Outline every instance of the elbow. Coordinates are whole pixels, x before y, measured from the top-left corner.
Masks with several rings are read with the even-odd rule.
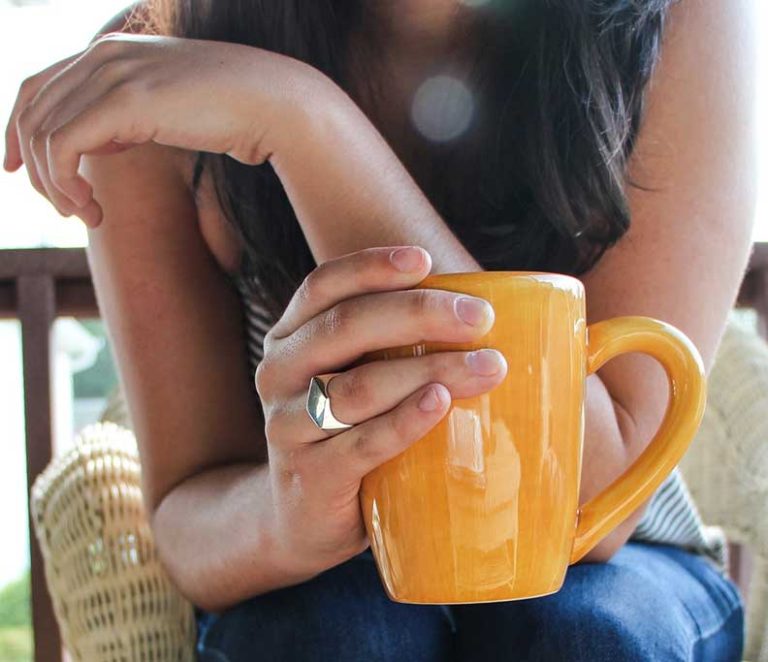
[[[164,499],[148,512],[149,524],[153,538],[156,558],[169,582],[179,595],[195,606],[208,611],[215,611],[222,606],[215,603],[214,597],[210,592],[202,574],[202,568],[196,563],[193,555],[185,548],[183,531],[178,530],[180,526],[167,511]]]
[[[227,590],[230,573],[220,573],[222,565],[200,548],[199,542],[194,540],[194,531],[190,531],[190,526],[194,526],[189,517],[183,517],[176,506],[177,495],[172,489],[149,514],[149,522],[155,546],[156,559],[170,583],[179,595],[196,607],[208,612],[222,612],[238,603],[237,590]]]

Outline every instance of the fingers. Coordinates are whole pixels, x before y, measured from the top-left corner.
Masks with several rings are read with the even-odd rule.
[[[357,481],[374,469],[402,452],[426,434],[443,419],[450,405],[450,393],[444,385],[438,383],[425,386],[410,396],[392,411],[367,421],[327,440],[310,446],[308,451],[324,458],[326,467],[334,467],[334,471],[326,478],[330,493],[346,482]]]
[[[70,120],[43,136],[46,143],[48,167],[52,183],[61,190],[72,192],[78,191],[78,197],[88,196],[90,202],[94,202],[90,198],[91,189],[87,181],[77,173],[82,155],[95,151],[114,140],[119,142],[137,144],[146,142],[151,139],[151,135],[141,129],[141,124],[131,117],[136,106],[136,101],[131,92],[121,88],[102,97]],[[98,214],[84,220],[90,227],[95,227],[101,219],[101,208],[95,203]]]
[[[502,353],[492,348],[485,348],[475,351],[443,352],[415,357],[373,361],[342,373],[331,379],[328,385],[328,393],[333,405],[335,415],[345,422],[358,423],[390,410],[396,406],[409,395],[426,384],[436,382],[443,384],[449,391],[452,399],[471,397],[488,390],[500,382],[506,374],[507,364]]]
[[[367,248],[327,261],[313,270],[302,283],[279,320],[271,329],[269,336],[276,339],[287,337],[316,315],[345,299],[369,292],[402,289],[416,284],[428,274],[431,268],[431,258],[427,251],[417,246]]]
[[[21,115],[19,121],[19,138],[23,143],[30,142],[34,163],[28,163],[28,168],[34,167],[49,199],[60,212],[66,215],[73,213],[80,207],[88,203],[92,197],[92,187],[81,177],[66,181],[57,181],[53,178],[49,163],[50,137],[51,133],[76,117],[85,109],[96,103],[118,83],[114,69],[102,66],[98,68],[94,74],[90,76],[90,68],[86,66],[70,67],[49,82]],[[89,85],[81,85],[87,76]]]
[[[457,343],[473,342],[489,331],[494,321],[493,309],[488,302],[482,299],[448,291],[425,289],[412,289],[390,292],[380,292],[347,299],[315,316],[289,337],[273,341],[257,370],[257,387],[264,403],[283,399],[303,389],[312,375],[340,371],[367,352],[389,347],[422,343],[426,341]],[[284,370],[286,361],[294,368],[289,371]]]
[[[73,166],[58,175],[50,159],[58,153],[50,147],[51,137],[64,132],[62,128],[73,124],[77,131],[75,138],[80,139],[84,129],[83,124],[99,114],[101,97],[116,85],[134,65],[129,59],[119,60],[125,52],[125,46],[117,39],[107,36],[92,43],[88,49],[59,62],[33,77],[23,84],[6,129],[6,169],[12,171],[25,163],[32,187],[50,200],[59,213],[66,216],[77,212],[88,225],[95,225],[100,218],[100,208],[92,199],[92,187],[77,173],[80,153]],[[96,151],[105,145],[99,144],[81,152]]]
[[[24,81],[21,86],[10,115],[5,131],[5,150],[4,167],[9,173],[17,170],[23,163],[22,153],[17,126],[18,117],[45,84],[76,59],[81,56],[82,52],[59,61]]]
[[[344,423],[358,424],[395,408],[411,394],[429,383],[441,383],[448,389],[452,399],[472,397],[491,390],[503,380],[507,371],[507,364],[503,354],[494,349],[483,349],[473,352],[441,352],[415,357],[372,361],[336,375],[327,383],[334,416]],[[284,439],[295,445],[327,439],[332,434],[318,429],[306,411],[307,389],[297,393],[289,405],[271,409],[268,418],[268,437],[279,442]]]

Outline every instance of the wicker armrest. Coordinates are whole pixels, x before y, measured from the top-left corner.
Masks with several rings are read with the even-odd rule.
[[[701,429],[680,465],[687,484],[706,523],[722,527],[729,539],[744,545],[755,555],[747,599],[747,659],[768,662],[768,528],[765,523],[768,519],[768,346],[762,338],[732,321],[727,328],[709,377],[708,400]]]
[[[46,578],[64,643],[73,660],[92,662],[155,660],[193,660],[195,629],[193,608],[174,588],[159,561],[142,501],[140,486],[140,468],[135,440],[132,432],[112,422],[100,422],[86,427],[80,433],[73,448],[50,464],[34,483],[31,496],[32,517],[44,560]]]

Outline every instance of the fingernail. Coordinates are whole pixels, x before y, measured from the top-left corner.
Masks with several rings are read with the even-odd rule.
[[[423,394],[419,401],[418,406],[421,411],[434,411],[438,409],[442,406],[442,398],[438,393],[438,389],[433,385]]]
[[[466,355],[466,361],[468,366],[474,373],[485,376],[490,376],[496,374],[503,368],[505,360],[501,353],[492,349],[482,349],[470,353]]]
[[[489,303],[482,299],[478,298],[477,297],[459,297],[454,300],[454,307],[456,315],[463,321],[468,324],[474,326],[481,326],[486,324],[489,319],[493,319],[494,313],[492,308]]]
[[[410,246],[396,249],[390,253],[390,261],[399,271],[406,272],[412,272],[419,271],[422,267],[424,263],[424,252],[421,248],[414,246]]]

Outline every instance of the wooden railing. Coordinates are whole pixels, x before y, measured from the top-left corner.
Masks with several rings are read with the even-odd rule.
[[[28,487],[48,464],[52,455],[52,412],[50,335],[54,320],[60,316],[96,317],[99,313],[84,249],[19,249],[15,250],[0,250],[0,318],[15,318],[21,321],[26,437],[27,475]],[[44,578],[43,563],[30,521],[31,586],[35,655],[36,662],[59,662],[61,658],[61,641]],[[768,244],[757,244],[739,298],[740,304],[754,308],[758,311],[762,334],[768,334]],[[732,566],[731,573],[738,582],[742,576],[738,567]],[[742,555],[737,553],[731,556],[737,561]]]
[[[81,249],[0,250],[0,317],[18,318],[21,324],[26,442],[26,467],[28,491],[35,479],[48,464],[52,454],[51,335],[53,321],[60,316],[99,316],[85,251]],[[36,662],[57,662],[61,660],[61,641],[44,578],[43,561],[29,519],[31,577],[32,619]]]

